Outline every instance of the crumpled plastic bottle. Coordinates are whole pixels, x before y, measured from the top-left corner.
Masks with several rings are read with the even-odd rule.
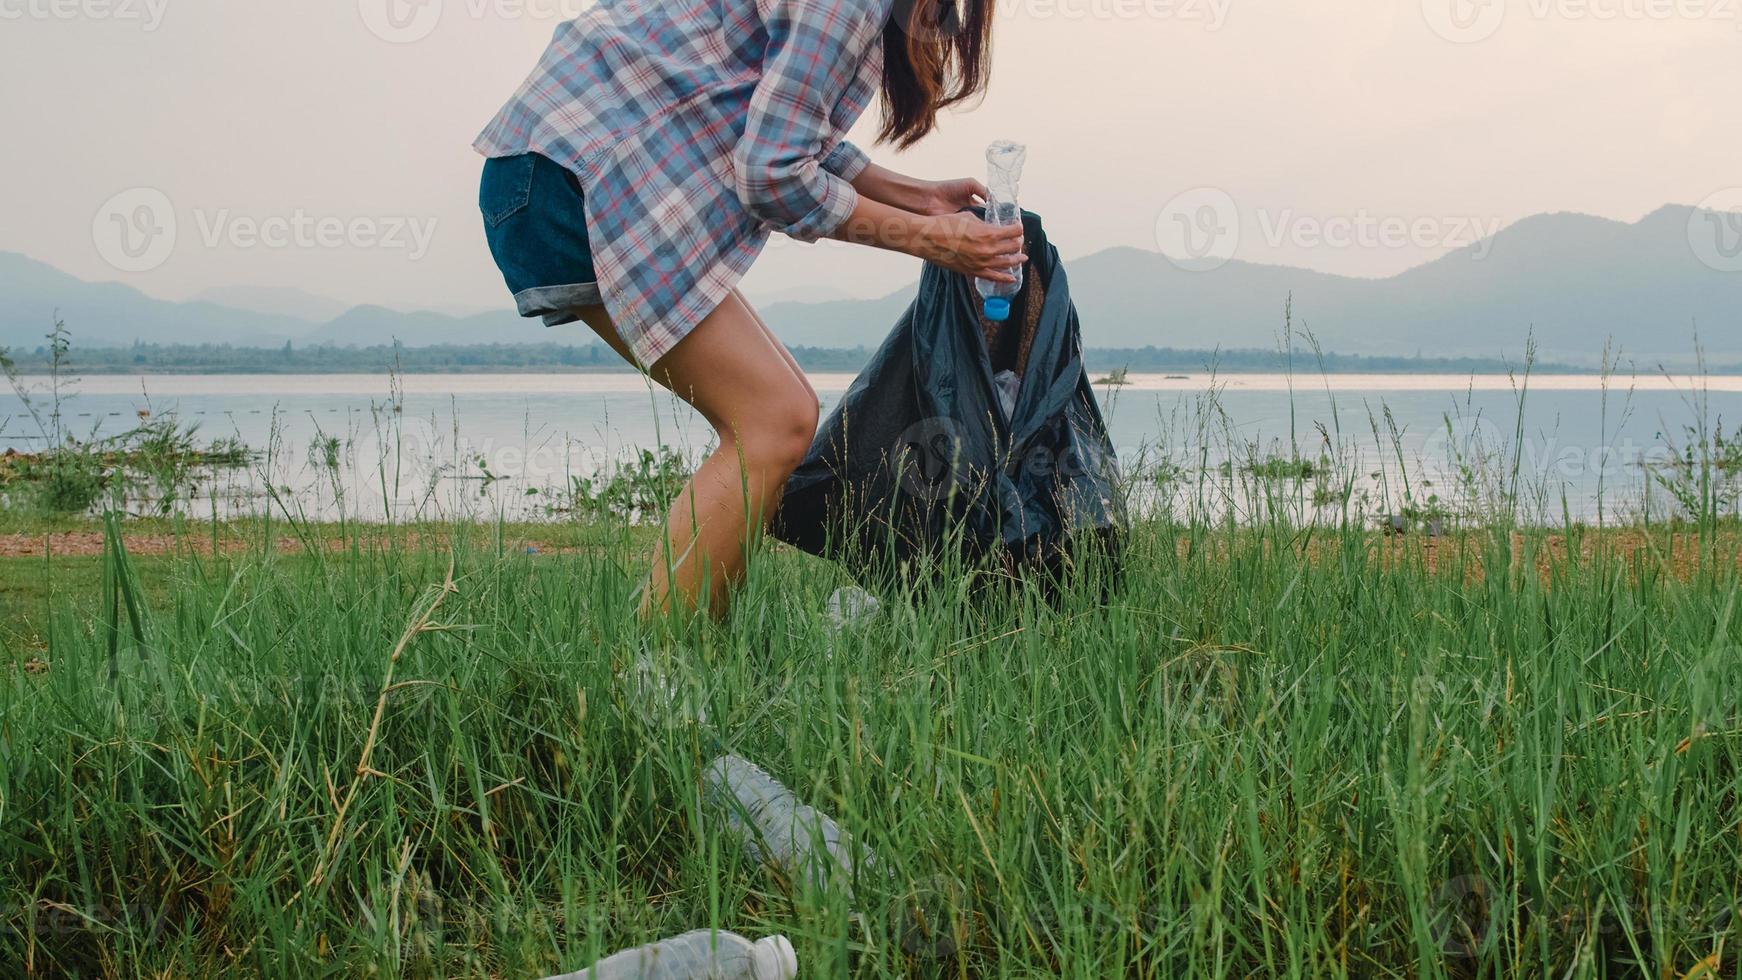
[[[1018,200],[1018,192],[1026,155],[1026,146],[1002,139],[993,143],[987,150],[988,170],[986,212],[986,220],[993,225],[1022,224],[1022,215]],[[988,320],[1003,321],[1009,318],[1012,300],[1022,289],[1023,267],[1019,265],[1011,270],[1017,279],[1012,284],[976,279],[975,285],[983,299],[983,314]]]
[[[875,596],[860,588],[850,586],[837,589],[828,599],[828,615],[831,623],[837,630],[860,624],[876,616],[881,607],[881,601]]]
[[[770,936],[754,943],[732,932],[701,929],[657,942],[620,951],[580,971],[550,977],[545,980],[793,980],[797,974],[797,959],[791,943],[783,936]]]
[[[854,875],[876,865],[871,852],[854,841],[830,816],[800,801],[795,794],[765,770],[740,756],[726,755],[713,760],[703,775],[706,797],[724,811],[735,836],[740,839],[747,859],[774,865],[793,879],[808,881],[820,887],[840,870],[849,893]]]

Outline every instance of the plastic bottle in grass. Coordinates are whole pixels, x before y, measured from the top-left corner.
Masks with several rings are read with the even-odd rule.
[[[864,623],[876,616],[881,607],[881,601],[875,596],[858,587],[848,586],[836,590],[828,599],[828,615],[831,625],[838,630]]]
[[[731,932],[702,929],[689,932],[658,942],[620,951],[580,971],[547,978],[551,980],[793,980],[797,974],[796,953],[784,936],[771,936],[753,943]]]
[[[863,872],[875,863],[870,852],[857,844],[830,816],[800,801],[793,792],[760,767],[742,757],[726,755],[712,761],[703,776],[708,800],[723,810],[734,835],[741,840],[747,859],[773,865],[794,880],[807,880],[820,887],[840,869],[850,883],[856,871]]]
[[[772,866],[795,882],[807,881],[818,886],[840,873],[848,900],[853,902],[853,879],[889,881],[889,868],[880,865],[872,852],[852,839],[831,817],[805,804],[764,769],[740,757],[727,755],[713,760],[703,775],[707,801],[724,810],[734,835],[741,840],[747,859]],[[955,936],[961,916],[960,888],[941,875],[912,887],[889,907],[904,949],[911,955],[934,958],[952,955],[956,949]]]
[[[997,141],[987,149],[988,168],[986,218],[989,223],[997,225],[1021,224],[1022,217],[1018,199],[1018,192],[1026,155],[1026,146],[1009,141]],[[1018,265],[1011,270],[1017,281],[1010,283],[1001,283],[977,278],[976,287],[983,300],[983,314],[987,320],[1003,321],[1009,318],[1012,300],[1022,289],[1023,266]]]

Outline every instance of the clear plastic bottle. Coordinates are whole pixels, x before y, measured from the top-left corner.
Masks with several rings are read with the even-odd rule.
[[[856,871],[863,873],[874,865],[874,858],[827,815],[800,801],[793,792],[760,767],[740,757],[728,754],[712,761],[703,775],[707,799],[724,810],[734,834],[741,839],[747,859],[771,864],[796,879],[808,880],[819,887],[838,871],[844,872],[848,889]]]
[[[994,388],[1003,416],[1007,422],[1014,418],[1014,411],[1019,398],[1023,379],[1013,371],[1005,370],[994,375]]]
[[[1026,156],[1026,146],[1014,142],[1001,140],[991,144],[987,151],[988,170],[986,212],[987,222],[997,225],[1021,224],[1022,218],[1017,196]],[[1023,267],[1019,265],[1012,270],[1016,278],[1015,283],[999,283],[981,279],[976,279],[976,286],[983,299],[983,314],[987,320],[1003,321],[1009,318],[1012,299],[1021,291]]]
[[[657,728],[707,724],[708,716],[698,680],[688,668],[688,661],[676,652],[643,652],[638,656],[624,681],[629,700],[645,724]]]
[[[861,624],[875,617],[881,608],[881,601],[875,596],[858,587],[848,586],[836,590],[828,601],[828,614],[831,624],[838,630]]]
[[[701,929],[658,942],[620,951],[580,971],[546,978],[550,980],[793,980],[797,974],[796,954],[788,940],[782,936],[767,937],[754,943],[732,932]]]
[[[766,771],[741,757],[726,755],[714,760],[703,774],[708,802],[724,809],[750,860],[769,863],[791,877],[820,883],[837,872],[846,874],[847,899],[852,900],[852,875],[887,880],[890,873],[867,848],[854,842],[830,817],[805,804]],[[953,955],[960,911],[960,886],[939,875],[911,888],[890,907],[904,949],[911,955],[933,958]]]

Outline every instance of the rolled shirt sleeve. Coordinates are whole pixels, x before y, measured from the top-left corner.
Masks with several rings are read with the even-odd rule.
[[[824,170],[849,182],[853,181],[870,165],[870,158],[858,147],[849,141],[842,140],[823,158],[822,165]]]
[[[766,21],[769,38],[762,75],[751,98],[745,132],[735,147],[733,159],[737,195],[749,213],[770,229],[805,242],[828,236],[845,223],[858,204],[858,195],[849,182],[869,163],[860,149],[843,140],[829,148],[825,145],[832,135],[830,112],[852,84],[864,60],[876,51],[883,25],[883,8],[879,0],[773,0]]]

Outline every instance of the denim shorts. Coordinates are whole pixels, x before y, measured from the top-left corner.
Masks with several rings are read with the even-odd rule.
[[[602,305],[586,222],[582,187],[573,172],[540,154],[529,153],[486,160],[482,173],[479,201],[489,247],[522,316],[541,316],[548,327],[577,321],[579,307]]]

